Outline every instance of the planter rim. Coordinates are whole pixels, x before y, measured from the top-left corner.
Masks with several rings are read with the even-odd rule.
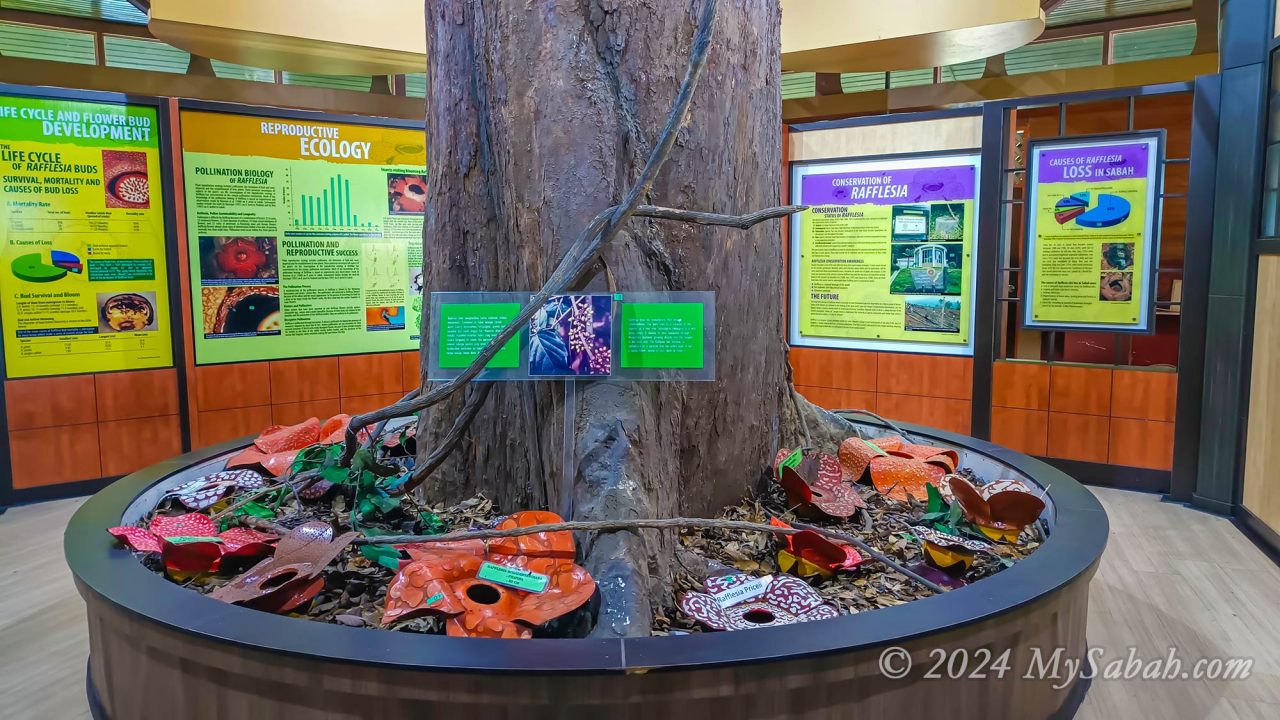
[[[982,440],[907,423],[897,423],[909,432],[978,453],[1023,473],[1048,491],[1052,534],[1026,561],[958,590],[891,607],[802,624],[734,632],[712,632],[666,637],[508,640],[457,638],[349,627],[272,614],[220,602],[182,588],[147,569],[105,531],[119,523],[126,508],[146,490],[186,470],[251,443],[249,438],[230,441],[172,458],[126,476],[89,498],[72,517],[64,536],[64,553],[81,595],[92,594],[149,621],[202,639],[299,657],[412,670],[547,673],[633,672],[656,669],[705,667],[796,659],[814,655],[860,651],[971,625],[1032,603],[1088,573],[1104,551],[1110,526],[1102,506],[1088,490],[1065,473],[1041,461]],[[884,427],[881,423],[858,419],[858,425]]]

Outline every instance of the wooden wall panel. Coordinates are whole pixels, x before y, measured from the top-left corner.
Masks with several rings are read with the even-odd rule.
[[[1107,463],[1109,459],[1109,449],[1110,417],[1067,413],[1050,411],[1048,425],[1047,455],[1054,457],[1080,460],[1099,463]]]
[[[883,393],[969,400],[972,395],[972,376],[973,362],[971,358],[963,357],[880,353],[877,375],[877,392]]]
[[[421,353],[414,351],[410,352],[405,352],[401,354],[402,366],[402,385],[401,389],[406,393],[412,390],[419,388],[421,383],[421,368],[420,361]]]
[[[971,429],[972,359],[960,357],[803,348],[791,348],[790,358],[797,387],[811,402],[828,409],[866,409],[896,419],[967,434]]]
[[[794,375],[794,382],[798,385],[868,391],[875,391],[877,387],[877,373],[878,353],[870,352],[797,347],[791,349],[790,357]]]
[[[1089,367],[1031,362],[996,361],[993,370],[992,441],[1028,454],[1168,471],[1172,468],[1173,424],[1176,408],[1177,374],[1172,372],[1104,367]]]
[[[89,375],[7,380],[5,386],[8,426],[11,431],[29,429],[64,426],[97,421],[94,375]]]
[[[182,452],[182,436],[179,416],[177,374],[172,368],[151,370],[14,380],[5,382],[5,402],[9,428],[11,487],[18,490],[119,476]]]
[[[1265,255],[1258,258],[1253,350],[1242,505],[1272,529],[1280,532],[1280,418],[1280,319],[1275,310],[1280,304],[1280,255]]]
[[[1050,373],[1050,410],[1056,412],[1109,416],[1111,402],[1111,368],[1059,365],[1052,365]]]
[[[341,412],[351,415],[366,413],[397,402],[404,394],[397,392],[349,397],[344,395],[341,401]]]
[[[315,416],[322,420],[340,413],[355,414],[379,408],[399,400],[408,389],[417,386],[417,352],[406,352],[272,361],[209,366],[194,368],[195,388],[190,397],[192,420],[192,448],[258,433],[271,424],[294,424]]]
[[[328,399],[312,400],[299,402],[275,404],[271,405],[271,424],[291,425],[302,422],[312,417],[324,420],[342,412],[341,407],[341,402],[337,397]]]
[[[796,389],[809,401],[828,410],[843,409],[862,409],[877,413],[876,393],[858,390],[797,385]]]
[[[202,412],[206,411],[268,405],[271,401],[270,364],[266,362],[255,362],[197,367],[188,375],[194,377],[195,393],[194,407]]]
[[[1126,132],[1128,124],[1128,98],[1119,99],[1093,102],[1068,104],[1066,112],[1066,130],[1069,135]]]
[[[9,433],[11,463],[14,490],[72,482],[102,477],[97,427],[95,423],[14,431]]]
[[[173,457],[182,453],[181,424],[179,416],[175,415],[118,420],[98,423],[97,428],[101,460],[101,475],[106,476],[121,476]]]
[[[1171,422],[1175,419],[1177,395],[1177,374],[1157,371],[1141,371],[1116,369],[1113,373],[1111,396],[1111,417],[1153,420]]]
[[[945,398],[883,393],[877,393],[876,400],[879,414],[891,419],[896,419],[964,434],[970,433],[972,412],[970,401]]]
[[[339,358],[340,397],[347,398],[379,394],[394,393],[399,396],[404,383],[402,358],[397,352],[377,355],[359,355],[343,356]]]
[[[1035,410],[1047,410],[1049,406],[1049,365],[1042,363],[1016,362],[998,362],[993,364],[993,379],[992,402],[993,406],[1009,408],[1019,408]]]
[[[195,412],[194,425],[199,431],[193,435],[192,446],[198,448],[249,435],[254,435],[272,424],[272,416],[271,407],[267,405],[225,409],[217,410],[200,410]]]
[[[1041,456],[1047,455],[1048,415],[1047,411],[1002,407],[992,407],[991,440],[998,444],[1023,453]]]
[[[1169,469],[1172,464],[1174,440],[1174,423],[1147,420],[1112,417],[1110,423],[1110,430],[1108,458],[1111,464],[1156,469]]]
[[[109,421],[166,416],[175,416],[179,413],[178,399],[177,372],[171,368],[95,375],[95,384],[98,420]]]
[[[337,357],[318,358],[275,361],[270,361],[270,400],[274,404],[337,398],[339,394],[339,362]]]

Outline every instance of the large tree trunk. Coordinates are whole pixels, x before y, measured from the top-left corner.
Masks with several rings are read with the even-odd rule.
[[[429,175],[424,260],[428,292],[538,290],[567,246],[597,212],[620,201],[657,138],[684,73],[702,0],[426,0],[430,82],[426,101]],[[705,515],[738,500],[759,482],[792,404],[783,336],[783,264],[777,223],[767,222],[747,231],[634,219],[604,251],[588,289],[601,291],[706,290],[716,291],[716,382],[594,382],[578,384],[571,499],[576,519]],[[776,205],[780,194],[779,6],[777,0],[720,0],[708,65],[694,96],[687,126],[645,203],[735,214]],[[455,501],[481,491],[507,511],[528,507],[563,507],[564,382],[497,383],[458,450],[423,486],[429,499]],[[586,539],[586,563],[603,590],[605,610],[597,634],[648,635],[650,603],[666,602],[675,535],[645,531]],[[473,386],[424,414],[419,446],[427,453],[446,433]]]

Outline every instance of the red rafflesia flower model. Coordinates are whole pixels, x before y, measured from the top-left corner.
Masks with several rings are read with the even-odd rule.
[[[235,527],[219,533],[216,525],[208,516],[198,513],[189,513],[176,516],[155,516],[147,529],[135,526],[119,526],[107,530],[130,550],[160,553],[169,574],[217,572],[225,558],[253,558],[269,554],[278,538],[249,528]]]

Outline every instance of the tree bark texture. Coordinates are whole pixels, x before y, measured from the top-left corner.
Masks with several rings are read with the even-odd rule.
[[[430,81],[426,101],[429,176],[424,240],[426,292],[538,290],[568,245],[598,211],[619,202],[648,155],[679,88],[703,0],[426,0]],[[592,291],[712,290],[716,292],[716,382],[579,382],[570,477],[574,520],[713,514],[759,484],[787,417],[794,416],[784,339],[783,262],[778,223],[767,222],[745,231],[634,218],[604,252],[585,288]],[[779,3],[775,0],[720,0],[709,60],[675,149],[644,203],[739,215],[778,204],[780,193]],[[497,383],[454,455],[422,486],[431,501],[455,501],[481,491],[505,510],[561,506],[564,444],[564,381]],[[648,530],[583,538],[586,564],[603,590],[600,635],[648,635],[651,603],[666,603],[676,535]],[[424,457],[448,430],[474,385],[423,414],[419,444]]]

